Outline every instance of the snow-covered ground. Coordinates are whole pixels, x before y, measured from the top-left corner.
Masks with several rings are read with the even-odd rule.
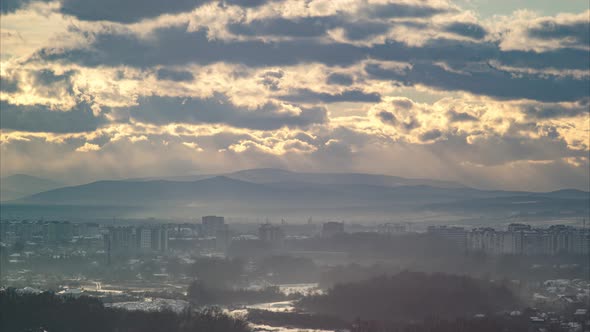
[[[189,306],[189,302],[182,300],[165,299],[157,298],[147,299],[143,301],[124,302],[110,303],[105,303],[105,307],[120,308],[133,311],[152,311],[171,310],[178,313],[181,312]]]

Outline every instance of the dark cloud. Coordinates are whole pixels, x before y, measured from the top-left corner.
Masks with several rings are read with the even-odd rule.
[[[176,14],[184,12],[188,12],[205,4],[214,2],[214,0],[177,0],[171,1],[149,0],[127,0],[123,1],[115,0],[91,1],[78,0],[61,0],[62,4],[60,11],[64,14],[71,15],[76,17],[81,20],[92,21],[110,21],[122,23],[132,23],[140,21],[144,19],[154,18],[164,14]],[[265,0],[229,0],[224,3],[230,5],[237,5],[243,7],[257,7],[269,1]]]
[[[347,39],[354,40],[361,40],[376,35],[384,33],[391,27],[391,23],[386,23],[375,19],[404,18],[424,18],[449,11],[445,9],[432,7],[390,3],[391,4],[370,5],[361,12],[370,20],[358,20],[359,15],[348,16],[344,15],[317,16],[294,18],[289,19],[280,17],[255,20],[248,22],[233,23],[228,26],[229,31],[236,35],[259,36],[319,37],[325,35],[328,30],[339,28],[343,28]],[[398,24],[406,24],[404,21]]]
[[[433,141],[441,137],[442,136],[442,132],[441,131],[437,129],[433,129],[424,133],[419,136],[420,140],[423,142]]]
[[[392,25],[379,22],[352,22],[341,26],[344,30],[346,38],[353,41],[363,40],[374,36],[382,34],[387,32]]]
[[[192,63],[207,64],[220,62],[237,63],[255,67],[266,66],[292,65],[302,63],[317,62],[333,66],[351,65],[367,58],[382,60],[414,62],[427,62],[440,61],[462,65],[466,63],[496,61],[506,66],[540,69],[544,68],[565,69],[587,69],[590,64],[590,59],[585,51],[577,49],[562,49],[543,52],[521,51],[501,51],[496,44],[485,42],[475,42],[440,39],[428,41],[425,45],[412,47],[400,42],[390,41],[372,46],[359,46],[343,43],[327,43],[314,39],[301,39],[273,42],[264,42],[259,40],[243,41],[226,41],[207,38],[207,29],[195,31],[187,31],[187,25],[155,29],[150,39],[141,38],[131,33],[99,33],[93,36],[91,47],[65,50],[57,49],[42,49],[31,59],[73,61],[87,66],[124,65],[143,68],[161,65],[184,65]]]
[[[225,124],[236,127],[263,130],[272,130],[284,127],[305,127],[313,124],[326,122],[327,118],[326,110],[320,107],[302,108],[299,114],[284,112],[278,104],[269,102],[256,109],[248,109],[235,106],[225,95],[216,94],[209,98],[193,98],[152,96],[139,98],[137,106],[126,108],[132,118],[142,122],[157,124],[184,123],[196,124],[205,123],[212,123]]]
[[[421,124],[416,118],[412,116],[409,120],[402,123],[402,126],[405,130],[410,131],[420,127],[421,125]]]
[[[131,33],[113,34],[101,33],[94,35],[94,40],[90,48],[64,50],[48,49],[42,49],[31,59],[60,60],[70,61],[94,67],[108,65],[112,66],[125,65],[143,68],[158,65],[180,65],[192,63],[207,64],[223,62],[236,63],[258,67],[263,66],[286,65],[310,62],[319,62],[335,65],[349,65],[366,56],[366,51],[361,48],[346,44],[327,44],[316,41],[299,40],[286,42],[234,41],[210,40],[207,36],[207,30],[187,31],[187,25],[157,29],[149,40],[142,39]]]
[[[4,14],[15,12],[15,11],[25,7],[34,2],[50,2],[53,0],[4,0],[0,1],[0,12]]]
[[[377,93],[365,93],[360,90],[346,90],[337,94],[332,94],[320,92],[316,92],[309,89],[298,89],[288,94],[280,96],[281,99],[292,102],[312,103],[317,102],[325,103],[344,102],[378,102],[381,100],[381,96]]]
[[[329,43],[307,38],[273,42],[257,40],[244,41],[211,39],[207,37],[207,30],[187,31],[187,25],[156,29],[150,38],[141,38],[129,32],[116,34],[100,33],[93,36],[90,47],[70,50],[42,49],[30,61],[37,59],[73,62],[88,66],[114,66],[125,65],[141,68],[150,68],[156,66],[180,66],[193,63],[204,65],[219,62],[241,64],[252,67],[281,66],[316,62],[331,66],[348,66],[370,58],[378,60],[408,62],[414,63],[412,68],[402,73],[385,70],[376,65],[367,66],[367,72],[374,78],[397,81],[407,85],[423,84],[443,90],[462,90],[477,94],[508,99],[531,99],[543,101],[570,101],[586,97],[590,81],[549,75],[517,74],[492,68],[488,62],[518,68],[546,69],[575,69],[586,70],[590,65],[590,58],[585,50],[567,48],[543,52],[523,51],[502,51],[495,43],[441,39],[431,40],[420,46],[409,46],[400,42],[390,41],[372,46],[359,46],[343,43]],[[268,78],[266,84],[272,89],[278,89],[278,79]],[[448,71],[432,64],[436,62],[444,62],[455,71]],[[339,97],[345,99],[368,98],[357,93]],[[313,97],[318,100],[331,99],[326,94]]]
[[[476,39],[483,39],[487,33],[485,29],[481,26],[473,23],[468,23],[456,22],[443,27],[444,31],[445,31],[459,35]]]
[[[486,69],[482,68],[478,71],[471,71],[464,74],[448,71],[437,65],[421,63],[413,66],[403,72],[385,69],[378,65],[370,64],[365,67],[366,72],[374,78],[385,80],[394,80],[409,86],[420,84],[443,90],[459,90],[481,95],[485,95],[505,99],[527,99],[551,102],[566,101],[574,101],[587,97],[590,90],[590,81],[583,79],[542,77],[538,75],[526,74],[516,75],[490,67]]]
[[[523,106],[522,111],[530,117],[536,119],[546,119],[570,117],[574,117],[582,115],[590,115],[590,103],[589,105],[590,97],[573,105],[566,106],[558,104],[536,104],[538,103]]]
[[[368,7],[365,11],[369,16],[377,18],[424,18],[447,12],[449,12],[449,9],[438,8],[426,6],[417,6],[408,4],[394,3],[389,3],[387,4],[381,4]]]
[[[473,122],[478,121],[478,118],[468,113],[464,112],[458,112],[454,110],[451,110],[447,112],[448,119],[452,122]]]
[[[289,19],[283,18],[270,18],[259,20],[255,20],[248,23],[236,23],[228,25],[229,31],[236,35],[259,36],[308,37],[317,37],[325,35],[330,29],[340,28],[344,29],[345,35],[349,40],[361,40],[371,36],[381,34],[385,32],[389,29],[390,25],[382,22],[360,21],[353,20],[349,17],[343,16],[314,16]]]
[[[0,77],[0,91],[9,93],[13,93],[19,91],[19,83],[17,79],[9,77]]]
[[[383,123],[388,125],[395,126],[403,131],[408,132],[420,127],[421,123],[413,116],[411,116],[406,120],[402,122],[398,120],[394,113],[389,111],[381,110],[374,115]]]
[[[348,86],[352,85],[354,81],[352,76],[347,74],[345,74],[333,73],[328,76],[327,81],[328,84],[339,85]]]
[[[380,111],[376,113],[376,115],[381,122],[393,125],[397,124],[397,120],[395,116],[392,112],[384,111]]]
[[[397,108],[400,108],[404,110],[409,110],[413,108],[414,104],[410,99],[409,99],[403,98],[405,99],[396,99],[391,101],[391,104]]]
[[[561,69],[570,69],[587,70],[590,66],[590,57],[588,57],[588,51],[579,49],[567,48],[559,48],[561,49],[550,50],[542,52],[530,51],[512,51],[498,52],[496,59],[503,64],[514,67],[540,69],[550,68]]]
[[[17,105],[11,104],[6,101],[0,101],[0,128],[5,129],[34,132],[68,133],[94,131],[108,121],[102,116],[94,116],[89,104],[82,103],[76,106],[72,110],[62,111],[50,110],[47,106],[39,105]]]
[[[257,20],[247,23],[239,23],[229,24],[228,28],[230,32],[237,35],[260,36],[279,36],[302,37],[317,37],[325,34],[327,30],[334,28],[337,23],[337,18],[330,16],[322,17],[305,17],[293,19],[277,18],[272,18]]]
[[[260,82],[270,90],[273,91],[278,91],[279,89],[280,81],[284,74],[283,71],[278,70],[280,71],[268,71],[263,74]]]
[[[71,84],[71,80],[72,76],[77,72],[73,70],[67,71],[62,74],[57,74],[54,70],[50,69],[41,69],[41,70],[33,72],[34,82],[35,85],[46,86],[58,83],[62,83]]]
[[[590,46],[590,22],[587,21],[583,22],[574,22],[570,24],[561,24],[548,20],[541,23],[537,26],[529,29],[528,34],[532,37],[540,39],[553,39],[571,41],[575,44],[586,47]]]
[[[83,0],[61,0],[62,4],[60,11],[65,14],[74,16],[81,20],[92,21],[111,21],[123,23],[133,23],[148,18],[153,18],[165,14],[174,14],[189,11],[211,1],[207,0],[179,0],[171,1],[149,0],[127,0],[123,1],[117,0],[87,1]]]
[[[271,0],[225,0],[224,3],[228,5],[234,5],[247,8],[252,8],[260,6],[264,4],[273,1]],[[274,0],[274,2],[278,2],[281,0]]]
[[[387,60],[413,62],[430,62],[441,61],[451,64],[455,63],[463,66],[468,63],[496,61],[504,65],[515,67],[539,69],[549,68],[558,69],[581,69],[586,70],[590,65],[590,59],[587,51],[576,49],[566,48],[542,52],[528,51],[502,51],[496,43],[476,41],[464,41],[440,38],[427,41],[423,46],[411,47],[401,42],[389,41],[383,44],[378,44],[371,48],[365,50],[371,57],[382,60]]]
[[[168,80],[178,82],[193,81],[194,77],[192,73],[184,70],[180,71],[162,68],[157,70],[156,75],[158,80]]]

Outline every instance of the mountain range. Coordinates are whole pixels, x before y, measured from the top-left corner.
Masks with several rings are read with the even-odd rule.
[[[577,190],[564,190],[542,193],[473,189],[454,182],[420,179],[409,179],[392,176],[368,174],[322,173],[300,173],[277,169],[255,169],[220,175],[205,175],[102,181],[81,185],[58,188],[33,194],[4,204],[7,211],[14,215],[16,209],[50,207],[52,212],[59,215],[59,207],[84,211],[84,206],[103,213],[130,216],[156,216],[183,217],[210,213],[233,214],[248,216],[279,215],[319,215],[343,217],[367,217],[417,213],[434,213],[475,215],[479,214],[510,215],[518,214],[546,216],[554,215],[577,216],[587,216],[590,193]],[[126,210],[133,212],[120,212]]]

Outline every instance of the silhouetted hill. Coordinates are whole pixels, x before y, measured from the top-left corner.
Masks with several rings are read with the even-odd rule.
[[[272,183],[281,183],[285,182],[292,183],[336,184],[348,184],[385,186],[389,187],[404,186],[412,186],[423,185],[444,188],[464,188],[465,186],[457,182],[426,179],[413,179],[394,176],[374,174],[350,173],[303,173],[274,168],[263,168],[259,169],[249,169],[221,175],[234,179],[255,183],[265,184]],[[217,175],[188,175],[186,176],[158,177],[143,179],[140,180],[158,180],[181,181],[195,181],[216,176]]]
[[[369,207],[380,208],[400,207],[405,208],[430,203],[452,202],[473,197],[482,198],[501,196],[499,192],[489,192],[468,188],[441,188],[422,185],[418,186],[402,186],[392,187],[362,184],[322,184],[301,182],[255,183],[238,180],[223,176],[216,177],[195,181],[170,181],[164,180],[142,181],[101,181],[83,185],[56,189],[36,194],[21,200],[22,203],[37,204],[86,205],[157,206],[197,206],[201,204],[246,205],[263,208],[347,208],[354,207],[365,208]]]
[[[135,216],[184,216],[202,213],[218,213],[251,216],[271,215],[292,216],[326,215],[335,216],[383,216],[398,213],[434,212],[475,214],[481,212],[509,215],[532,212],[571,213],[585,214],[588,210],[588,192],[565,190],[547,193],[534,193],[507,191],[488,191],[465,187],[450,188],[426,185],[395,185],[391,182],[372,184],[373,175],[358,175],[347,180],[345,175],[327,175],[327,180],[314,182],[315,178],[322,179],[321,174],[307,174],[276,170],[248,170],[240,176],[256,182],[241,180],[227,176],[207,177],[194,181],[146,180],[102,181],[76,186],[55,189],[32,195],[10,203],[32,206],[28,209],[34,212],[34,206],[91,207],[133,207]],[[18,208],[9,207],[3,214],[19,215]],[[59,209],[53,209],[45,215],[60,216]],[[104,215],[120,215],[120,211],[112,212],[105,208]]]
[[[250,182],[261,183],[290,182],[298,182],[320,184],[356,184],[395,187],[396,186],[415,186],[422,185],[443,188],[464,188],[465,186],[457,182],[426,179],[413,179],[394,176],[374,174],[352,173],[303,173],[295,172],[279,169],[265,168],[267,169],[256,169],[244,170],[228,174],[226,175],[229,177]]]
[[[24,203],[35,204],[92,205],[137,206],[156,205],[181,206],[194,203],[224,200],[238,201],[242,199],[263,196],[269,194],[262,189],[260,185],[231,179],[223,176],[219,176],[198,181],[188,182],[159,180],[149,181],[99,181],[83,185],[61,188],[36,194],[19,201]]]
[[[568,191],[567,194],[553,192],[549,193],[532,193],[515,196],[502,196],[479,199],[460,200],[453,202],[437,203],[425,206],[428,210],[470,214],[477,213],[496,213],[501,210],[506,214],[519,215],[560,216],[587,216],[590,211],[590,197],[587,192],[577,191]]]
[[[590,192],[585,192],[580,190],[574,189],[561,189],[563,190],[559,190],[545,193],[539,193],[536,195],[541,196],[554,198],[571,199],[590,199]]]

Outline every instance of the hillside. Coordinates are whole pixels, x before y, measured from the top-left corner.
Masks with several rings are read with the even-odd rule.
[[[69,217],[75,207],[106,207],[101,213],[121,216],[121,209],[133,208],[134,217],[153,216],[182,217],[205,213],[235,214],[249,216],[297,216],[322,215],[344,217],[371,217],[414,213],[476,214],[482,212],[496,215],[533,214],[538,215],[553,214],[584,215],[588,213],[588,192],[569,190],[546,193],[535,193],[504,191],[489,191],[463,187],[452,187],[424,185],[403,185],[391,182],[379,184],[374,175],[361,175],[348,177],[344,175],[329,175],[324,179],[323,174],[307,174],[270,170],[251,171],[240,174],[251,182],[225,176],[206,177],[196,180],[147,180],[99,181],[83,185],[60,188],[34,194],[12,202],[4,213],[18,215],[26,204],[31,212],[40,207],[53,207],[46,212],[39,213],[58,217],[62,215],[61,208],[66,209]],[[313,182],[314,177],[323,180]]]
[[[373,185],[390,187],[405,186],[414,186],[423,185],[442,188],[466,188],[462,184],[450,181],[446,181],[427,179],[417,179],[394,176],[375,174],[351,173],[320,173],[296,172],[282,169],[270,168],[262,168],[258,169],[251,169],[215,175],[196,175],[148,178],[143,180],[193,181],[195,181],[217,176],[223,176],[238,180],[262,184],[287,182],[291,183],[336,184]]]

